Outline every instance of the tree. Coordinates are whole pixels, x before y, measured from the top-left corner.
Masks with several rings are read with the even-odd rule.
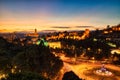
[[[42,44],[45,42],[41,42],[41,44],[39,45],[32,44],[30,45],[21,46],[18,44],[12,44],[11,42],[11,44],[1,37],[0,38],[0,45],[1,43],[0,48],[0,71],[1,69],[3,73],[7,73],[12,72],[13,68],[14,69],[14,73],[23,72],[27,72],[29,71],[41,74],[41,75],[52,78],[56,76],[59,72],[63,65],[62,59],[61,61],[59,57],[55,57],[55,55],[51,53],[49,47],[48,47]]]
[[[20,52],[14,57],[13,61],[13,65],[16,65],[18,69],[17,68],[18,72],[20,70],[23,72],[30,71],[39,73],[44,76],[52,78],[56,76],[59,72],[63,65],[63,62],[59,59],[61,58],[56,57],[50,52],[49,47],[48,47],[41,45],[28,45],[30,46],[26,46],[25,50],[21,52]]]
[[[62,80],[83,80],[81,79],[72,71],[68,72],[66,72],[63,77]]]
[[[12,59],[10,55],[9,44],[11,43],[9,43],[4,39],[1,37],[0,38],[0,70],[4,73],[10,72],[11,63],[11,59]]]
[[[1,79],[2,80],[51,80],[49,79],[48,79],[38,74],[30,72],[22,73],[23,72],[19,73],[9,73],[6,77]]]

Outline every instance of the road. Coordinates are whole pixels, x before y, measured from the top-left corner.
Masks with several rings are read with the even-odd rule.
[[[86,80],[102,80],[96,77],[95,78],[88,76],[87,76],[83,73],[86,72],[86,71],[97,67],[101,67],[102,65],[102,63],[98,62],[93,62],[95,61],[91,62],[81,62],[83,61],[79,62],[80,61],[75,62],[74,59],[69,59],[71,58],[66,57],[64,55],[62,56],[61,57],[62,61],[63,60],[64,65],[62,69],[62,74],[61,78],[62,78],[64,73],[69,71],[73,71],[75,74],[81,78],[85,79]],[[105,67],[110,69],[119,71],[120,73],[120,67],[110,64],[106,64]],[[120,80],[120,77],[118,76],[114,79],[116,80]],[[110,80],[109,78],[108,80]]]

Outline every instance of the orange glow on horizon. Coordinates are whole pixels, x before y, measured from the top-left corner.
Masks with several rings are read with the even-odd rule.
[[[68,30],[66,31],[73,30],[84,30],[86,29],[82,27],[78,29],[76,26],[80,26],[81,24],[81,27],[84,23],[86,26],[90,23],[85,22],[81,23],[78,23],[80,22],[75,20],[69,21],[64,22],[66,21],[54,21],[56,22],[52,21],[47,21],[44,20],[40,22],[38,21],[32,21],[28,22],[30,21],[23,22],[25,21],[21,22],[17,22],[17,20],[15,23],[14,21],[12,22],[13,21],[9,22],[4,23],[6,22],[0,23],[1,24],[0,27],[0,33],[2,31],[3,32],[7,32],[22,31],[33,31],[34,28],[35,30],[35,27],[38,31],[47,30],[52,30],[59,31],[63,31]],[[68,28],[53,28],[54,26],[56,27],[60,27],[58,26],[63,27],[70,27]],[[89,30],[90,28],[90,30],[94,28],[90,27]]]

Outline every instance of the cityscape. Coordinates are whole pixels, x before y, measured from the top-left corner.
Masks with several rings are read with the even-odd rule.
[[[65,0],[29,0],[31,1],[25,0],[1,0],[0,3],[0,80],[120,80],[120,14],[120,9],[119,0],[69,0],[71,1]]]

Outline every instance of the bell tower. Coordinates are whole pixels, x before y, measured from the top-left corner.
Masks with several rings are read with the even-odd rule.
[[[35,29],[35,33],[37,33],[37,29]]]

